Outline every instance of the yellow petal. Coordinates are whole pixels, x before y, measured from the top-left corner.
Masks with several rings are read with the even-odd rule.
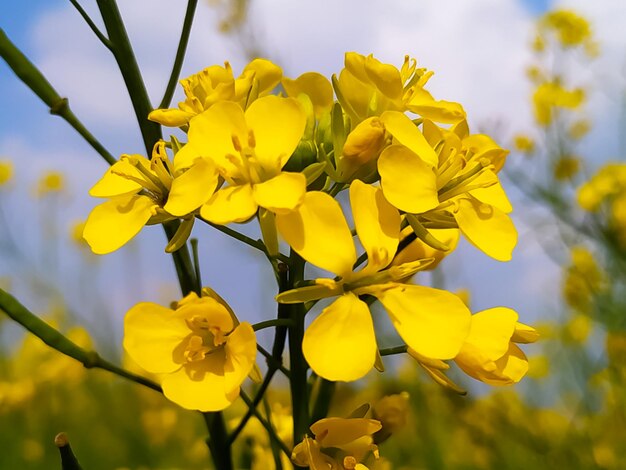
[[[201,206],[211,197],[215,190],[217,183],[217,173],[214,164],[209,160],[205,158],[198,158],[191,167],[180,175],[173,179],[167,202],[164,207],[165,211],[175,216],[183,216],[192,212]]]
[[[399,70],[392,65],[383,63],[376,59],[370,55],[365,60],[365,71],[369,79],[376,87],[380,91],[387,97],[393,100],[398,100],[401,98],[403,85]]]
[[[517,242],[517,232],[509,216],[497,208],[480,202],[475,199],[459,198],[458,203],[458,209],[454,214],[460,229],[471,243],[486,254],[499,261],[507,261],[511,259],[513,250]]]
[[[520,343],[533,343],[538,340],[540,335],[536,329],[527,325],[517,322],[515,327],[515,331],[511,339],[513,342]]]
[[[386,129],[398,142],[411,150],[424,162],[432,167],[438,166],[438,157],[434,150],[427,141],[423,134],[411,120],[407,115],[397,111],[387,111],[382,114],[380,119],[384,124]]]
[[[258,207],[254,199],[252,186],[247,184],[238,186],[228,186],[217,191],[201,209],[200,213],[203,218],[213,223],[223,225],[233,222],[243,222],[249,219],[255,214]]]
[[[247,322],[243,322],[229,334],[225,348],[226,350],[226,361],[224,369],[225,390],[228,392],[238,389],[251,371],[254,365],[257,352],[257,346],[255,334],[251,325]]]
[[[278,231],[285,240],[298,254],[311,263],[321,268],[341,276],[345,276],[352,272],[352,267],[356,259],[356,252],[350,231],[340,206],[338,202],[326,193],[314,191],[305,193],[303,201],[295,210],[287,214],[277,214],[276,219]]]
[[[269,180],[258,184],[253,185],[253,195],[255,200],[258,205],[275,213],[287,213],[297,207],[303,200],[306,190],[306,177],[301,173],[283,172]]]
[[[513,209],[507,196],[502,187],[496,174],[490,170],[485,170],[470,184],[475,184],[490,183],[488,187],[474,189],[469,193],[474,197],[483,203],[491,205],[499,209],[505,213],[510,213]]]
[[[194,115],[194,113],[183,111],[175,108],[173,109],[158,109],[149,113],[148,118],[150,120],[158,123],[164,126],[171,127],[179,127],[187,124]]]
[[[352,381],[361,378],[371,370],[374,364],[377,346],[374,331],[373,322],[367,304],[358,299],[354,294],[349,293],[340,297],[323,311],[313,322],[305,332],[302,347],[305,358],[312,368],[319,376],[332,381]]]
[[[134,178],[143,180],[143,177],[139,171],[126,160],[120,160],[107,169],[102,178],[90,189],[89,194],[93,197],[106,198],[137,193],[143,186],[139,183],[120,175],[127,174]],[[136,155],[145,161],[144,167],[150,168],[150,164],[148,160],[143,157]]]
[[[419,238],[417,238],[410,243],[401,251],[397,255],[393,260],[392,265],[396,266],[422,259],[434,258],[434,261],[424,270],[431,270],[437,267],[439,263],[444,257],[455,249],[460,237],[460,231],[457,229],[429,229],[429,231],[435,239],[439,241],[451,249],[447,252],[437,250],[428,245]],[[414,232],[411,227],[407,227],[402,232],[402,238]]]
[[[319,73],[313,72],[308,72],[301,75],[296,79],[283,78],[282,83],[288,96],[297,98],[299,94],[303,93],[309,96],[313,105],[315,114],[318,118],[324,113],[330,110],[333,104],[333,91],[332,86],[328,79]]]
[[[483,356],[488,360],[495,361],[504,355],[508,349],[509,343],[514,332],[518,316],[514,310],[504,307],[498,307],[485,310],[477,313],[473,315],[471,321],[470,332],[466,340],[466,344],[471,344],[479,348]],[[460,353],[463,354],[463,348]]]
[[[475,134],[464,138],[462,142],[464,147],[465,147],[473,154],[473,158],[478,161],[479,160],[485,158],[491,162],[494,166],[494,170],[496,173],[500,171],[504,164],[509,151],[501,148],[491,137],[481,134]]]
[[[281,80],[282,76],[282,69],[267,59],[256,58],[244,67],[242,74],[243,75],[250,72],[254,72],[254,79],[259,81],[259,96],[271,92],[278,84]]]
[[[389,314],[394,326],[407,345],[423,356],[438,359],[451,359],[457,355],[469,331],[471,314],[463,302],[456,296],[446,291],[432,288],[414,285],[397,285],[397,286],[374,294],[381,302]]]
[[[389,265],[395,254],[398,245],[400,230],[400,216],[398,210],[387,201],[380,189],[364,183],[356,179],[350,186],[350,200],[356,229],[360,240],[368,255],[368,264],[366,269],[376,272]]]
[[[425,212],[439,206],[436,183],[436,176],[432,168],[425,163],[412,151],[401,145],[391,145],[383,151],[378,161],[378,168],[381,178],[381,186],[386,199],[397,208],[405,212],[416,214]]]
[[[428,91],[415,86],[413,95],[407,105],[407,109],[425,118],[436,122],[453,124],[466,118],[466,114],[463,108],[459,103],[440,100],[436,101]]]
[[[228,174],[238,173],[233,164],[227,159],[227,155],[239,156],[239,152],[235,148],[232,140],[238,140],[241,145],[246,145],[248,141],[248,131],[243,110],[238,104],[228,101],[223,101],[215,104],[206,111],[194,117],[189,123],[188,142],[174,157],[174,162],[176,169],[191,166],[198,156],[210,158],[220,168],[224,168]]]
[[[214,411],[220,411],[228,407],[239,396],[239,388],[227,394],[225,390],[224,368],[223,364],[224,358],[224,352],[217,352],[207,356],[207,358],[197,363],[188,364],[176,371],[163,377],[162,385],[164,395],[170,400],[187,409],[198,410],[203,412]]]
[[[127,312],[124,322],[124,348],[135,362],[144,369],[152,373],[170,373],[176,371],[182,366],[182,362],[175,357],[174,351],[190,332],[183,318],[172,310],[156,304],[146,302],[137,304]]]
[[[105,254],[115,251],[134,237],[155,213],[158,206],[148,197],[140,195],[118,196],[94,208],[87,219],[83,234],[83,237],[87,242],[95,254]]]
[[[381,422],[377,420],[364,418],[347,418],[331,417],[319,420],[309,427],[311,431],[315,436],[317,441],[324,447],[340,447],[364,436],[369,436],[379,431],[382,427]]]
[[[255,147],[255,156],[263,168],[277,170],[281,169],[295,150],[303,134],[306,123],[306,115],[295,98],[283,98],[275,96],[267,96],[257,100],[246,110],[245,117],[249,128],[254,133]]]

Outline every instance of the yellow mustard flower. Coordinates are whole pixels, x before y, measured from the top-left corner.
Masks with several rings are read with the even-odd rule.
[[[555,32],[558,40],[563,46],[568,47],[580,45],[589,42],[592,38],[592,32],[588,20],[572,11],[560,9],[548,12],[542,18],[540,22],[540,29],[546,29]]]
[[[282,75],[282,69],[268,60],[257,58],[245,66],[241,75],[235,80],[230,64],[226,62],[224,67],[216,65],[207,68],[185,79],[180,81],[186,96],[185,101],[179,103],[178,108],[164,109],[158,109],[151,112],[148,118],[163,125],[171,127],[179,127],[188,124],[191,118],[210,108],[214,104],[221,101],[235,101],[244,107],[250,104],[257,97],[269,94],[280,82]]]
[[[474,378],[490,385],[507,385],[519,382],[524,376],[528,370],[528,361],[524,353],[515,343],[524,343],[535,342],[538,338],[538,334],[534,328],[517,322],[518,314],[510,308],[498,307],[472,314],[470,331],[459,353],[454,359],[456,363],[465,373]]]
[[[571,251],[571,264],[566,268],[563,283],[563,294],[566,304],[578,312],[588,312],[591,307],[591,303],[594,296],[605,289],[605,276],[592,253],[586,248],[582,246],[574,246]]]
[[[328,79],[319,73],[313,72],[307,72],[295,79],[283,78],[281,82],[288,97],[296,98],[301,94],[307,95],[311,100],[316,118],[320,118],[324,114],[330,111],[333,105],[333,91],[332,86]]]
[[[378,431],[374,437],[376,443],[379,444],[388,439],[392,434],[396,433],[406,426],[408,416],[410,412],[410,404],[408,391],[386,396],[380,399],[374,406],[372,410],[374,419],[381,422],[382,428]]]
[[[419,260],[396,266],[389,266],[397,250],[400,233],[400,216],[397,210],[386,201],[380,189],[356,180],[350,185],[350,200],[358,237],[367,254],[368,264],[356,273],[352,270],[357,258],[351,233],[339,204],[330,196],[321,192],[308,192],[300,206],[290,213],[277,215],[277,227],[284,239],[307,261],[339,276],[339,280],[317,279],[315,285],[299,288],[279,294],[276,301],[283,303],[295,303],[315,299],[338,296],[311,324],[305,332],[302,346],[304,355],[313,370],[326,379],[337,381],[350,381],[359,379],[372,369],[376,360],[377,346],[373,324],[368,305],[358,297],[365,294],[373,295],[382,303],[398,333],[408,345],[427,357],[450,359],[457,354],[469,328],[469,311],[462,301],[449,292],[422,286],[404,284],[403,281],[428,264],[429,260]]]
[[[257,100],[245,111],[236,103],[227,101],[217,103],[209,109],[191,120],[189,132],[189,141],[175,157],[175,166],[185,166],[199,157],[207,157],[212,161],[227,185],[219,189],[202,207],[200,213],[204,219],[217,224],[246,221],[254,215],[259,206],[277,214],[292,210],[300,203],[306,190],[306,178],[303,174],[281,171],[297,146],[304,132],[306,117],[296,99],[267,96]]]
[[[559,108],[576,109],[582,104],[585,98],[584,90],[580,88],[569,90],[557,81],[548,81],[540,84],[536,89],[533,95],[534,112],[537,123],[543,126],[547,126],[552,123],[555,109]]]
[[[9,160],[0,160],[0,187],[1,187],[9,183],[13,177],[13,163]]]
[[[217,411],[225,409],[239,396],[241,384],[254,368],[256,353],[256,338],[251,325],[245,322],[239,323],[229,307],[212,296],[199,296],[193,292],[178,303],[174,310],[149,302],[139,303],[128,311],[125,318],[124,347],[132,359],[149,372],[162,375],[163,392],[166,397],[184,408],[204,411]]]
[[[211,161],[203,158],[197,158],[189,162],[187,167],[181,166],[177,168],[172,166],[165,150],[165,142],[156,143],[151,160],[139,155],[123,155],[90,190],[90,196],[109,199],[94,208],[87,219],[83,233],[84,238],[95,254],[105,254],[116,250],[133,238],[143,226],[185,217],[185,221],[180,225],[189,235],[193,222],[193,212],[210,198],[217,184],[217,173]],[[167,251],[174,251],[171,246]]]
[[[499,182],[497,173],[503,166],[507,151],[501,148],[488,136],[478,134],[470,135],[465,122],[449,131],[441,129],[430,121],[424,121],[424,134],[420,131],[408,117],[401,113],[388,111],[381,118],[387,130],[394,138],[394,143],[383,150],[378,160],[378,169],[385,198],[394,206],[407,214],[407,219],[417,232],[418,218],[437,224],[456,225],[470,242],[492,258],[502,261],[509,261],[517,241],[517,233],[508,213],[512,211],[511,205]]]
[[[593,175],[593,177],[579,188],[577,192],[577,200],[581,208],[588,211],[595,211],[599,209],[603,201],[626,192],[626,164],[614,162],[605,165]]]
[[[330,470],[334,469],[359,470],[369,470],[362,462],[371,452],[378,459],[378,448],[373,442],[372,435],[381,429],[382,425],[378,420],[363,418],[342,418],[332,417],[322,419],[311,425],[310,429],[315,438],[306,436],[301,443],[295,446],[292,453],[292,460],[297,466],[308,467],[312,470]]]
[[[591,128],[591,124],[589,120],[585,119],[579,119],[571,124],[568,130],[568,135],[573,139],[577,140],[582,139],[586,135],[587,135]]]
[[[448,123],[457,122],[465,118],[465,112],[460,104],[452,102],[435,100],[424,87],[434,73],[422,68],[418,69],[415,60],[406,55],[400,71],[393,65],[382,63],[372,55],[366,56],[353,52],[347,52],[345,56],[345,68],[340,72],[339,77],[332,77],[338,100],[355,125],[371,116],[379,116],[386,110],[409,111],[437,122]]]

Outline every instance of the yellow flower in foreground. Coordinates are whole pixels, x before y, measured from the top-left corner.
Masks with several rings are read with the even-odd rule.
[[[478,312],[472,316],[470,331],[461,350],[454,360],[465,373],[478,380],[491,385],[507,385],[519,382],[528,370],[528,361],[522,350],[514,343],[527,343],[537,341],[538,333],[533,328],[517,322],[518,316],[516,312],[503,306]]]
[[[246,108],[256,97],[265,95],[272,91],[280,81],[282,76],[282,70],[268,60],[257,58],[250,62],[244,69],[239,78],[235,79],[230,65],[227,61],[224,67],[213,65],[185,79],[180,81],[186,96],[185,101],[179,103],[178,108],[153,110],[149,115],[149,119],[166,126],[175,127],[183,126],[189,123],[190,119],[208,109],[214,104],[220,101],[234,101]]]
[[[368,470],[366,466],[361,463],[371,452],[378,459],[378,448],[373,443],[372,435],[381,429],[382,425],[378,420],[362,418],[339,418],[333,417],[319,420],[309,428],[315,437],[311,438],[307,436],[293,449],[292,459],[295,464],[302,467],[308,466],[312,470]]]
[[[320,192],[307,192],[302,204],[291,213],[277,216],[277,226],[284,239],[307,261],[338,276],[339,280],[317,279],[315,285],[299,288],[279,294],[276,301],[283,303],[294,303],[321,298],[339,296],[333,303],[324,309],[305,332],[302,346],[304,355],[313,370],[326,379],[337,381],[350,381],[360,379],[374,366],[377,350],[374,328],[368,305],[358,297],[367,294],[377,297],[386,309],[395,328],[407,344],[425,356],[441,359],[451,359],[458,353],[469,328],[470,312],[460,299],[447,291],[401,283],[427,265],[431,260],[419,260],[396,266],[389,266],[397,250],[400,234],[400,217],[398,211],[386,201],[380,189],[356,180],[350,185],[350,198],[356,229],[361,243],[368,255],[368,265],[360,271],[353,272],[353,266],[356,261],[356,251],[350,231],[340,206],[331,196]]]
[[[11,180],[13,176],[13,163],[9,160],[0,160],[0,187],[7,184]]]
[[[280,171],[296,148],[304,132],[306,117],[296,99],[267,96],[257,100],[245,111],[235,102],[220,102],[190,121],[189,141],[175,157],[175,167],[187,165],[199,157],[208,157],[216,166],[219,173],[227,183],[212,196],[201,209],[201,216],[212,223],[221,224],[246,221],[254,215],[260,206],[274,213],[287,212],[295,208],[301,201],[306,190],[306,178],[303,174]]]
[[[83,234],[84,238],[96,254],[105,254],[116,250],[128,242],[147,224],[153,224],[184,217],[181,227],[178,242],[184,242],[191,231],[194,219],[193,212],[206,202],[213,193],[217,183],[217,175],[214,165],[207,159],[198,158],[189,163],[189,167],[173,168],[165,151],[165,142],[159,142],[155,146],[151,160],[139,155],[123,155],[90,190],[90,195],[94,197],[108,198],[108,201],[94,208],[87,219]],[[179,248],[179,244],[168,245],[167,251],[174,251]]]
[[[203,411],[217,411],[225,409],[239,396],[241,384],[254,368],[256,353],[256,338],[251,325],[245,322],[240,324],[228,306],[210,296],[199,297],[193,292],[179,302],[175,310],[152,303],[140,303],[129,309],[125,319],[124,347],[132,359],[149,372],[162,375],[163,394],[172,401],[185,408]]]

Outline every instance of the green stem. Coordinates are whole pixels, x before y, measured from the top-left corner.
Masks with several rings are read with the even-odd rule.
[[[318,377],[319,385],[316,398],[313,405],[311,415],[311,424],[327,416],[336,386],[336,382],[330,381],[321,377]]]
[[[398,346],[382,349],[381,348],[379,352],[381,356],[400,354],[406,353],[408,348],[406,345],[400,345],[402,346]]]
[[[288,378],[290,377],[290,371],[285,367],[284,367],[280,361],[276,360],[272,354],[261,346],[257,344],[257,348],[260,353],[267,359],[267,362],[270,367],[278,369],[280,371]]]
[[[148,156],[151,154],[155,143],[162,138],[161,129],[159,125],[146,119],[152,108],[148,95],[121,16],[115,0],[96,0],[112,46],[112,51],[120,70],[130,97]]]
[[[83,125],[70,109],[68,99],[61,97],[43,75],[13,43],[8,38],[2,29],[0,29],[0,55],[6,62],[16,75],[49,107],[51,114],[60,116],[74,128],[87,142],[97,152],[111,165],[117,161]]]
[[[303,303],[289,304],[290,317],[294,323],[288,329],[291,379],[290,377],[290,387],[293,415],[293,434],[294,442],[300,442],[307,433],[310,423],[307,379],[308,365],[303,355],[302,346],[304,331],[305,308]],[[304,276],[304,260],[292,249],[290,260],[289,284],[293,286],[298,282],[302,281]]]
[[[161,102],[158,108],[166,108],[170,105],[181,70],[188,42],[198,0],[189,0],[188,3],[181,34],[172,70],[166,89],[165,93]]]
[[[77,0],[69,0],[93,32],[105,47],[111,51],[113,51],[113,47],[110,41],[99,29],[92,20],[87,13],[78,2]]]
[[[210,436],[207,440],[207,444],[210,450],[215,467],[219,470],[233,470],[233,466],[231,452],[230,444],[223,415],[221,412],[209,412],[203,414]]]
[[[59,450],[61,459],[61,466],[62,470],[83,470],[78,460],[74,454],[72,450],[68,439],[66,433],[59,433],[54,440],[55,444]]]
[[[196,292],[200,297],[201,293],[201,287],[195,275],[196,270],[192,261],[187,245],[185,244],[178,250],[172,253],[172,257],[175,265],[180,286],[183,296],[185,296],[191,292]],[[169,242],[175,234],[180,224],[178,220],[163,223],[163,226]]]
[[[253,325],[253,330],[256,331],[276,326],[289,326],[293,324],[292,320],[288,319],[271,319],[273,320],[268,320],[257,323]]]
[[[250,246],[266,254],[270,258],[272,257],[268,252],[263,242],[259,240],[255,240],[247,236],[228,227],[221,225],[215,224],[198,217],[198,219],[214,228],[215,229],[225,234]],[[289,263],[289,258],[285,255],[278,253],[275,257],[284,263]]]
[[[252,407],[252,401],[242,390],[241,397],[245,403],[249,406],[249,408],[254,410],[254,416],[256,417],[266,430],[271,440],[275,442],[285,454],[287,457],[291,458],[291,451],[276,433],[271,424],[267,420],[262,417],[255,407]]]
[[[0,310],[5,312],[11,318],[40,339],[46,344],[57,351],[82,363],[85,368],[97,368],[105,370],[149,388],[161,392],[161,387],[152,381],[121,368],[101,358],[97,352],[85,350],[73,342],[57,330],[49,325],[27,309],[16,299],[4,290],[0,289]]]
[[[278,444],[275,439],[270,439],[270,444],[275,466],[275,470],[283,470],[282,461],[280,452],[281,450]],[[263,397],[263,405],[265,413],[268,422],[272,427],[274,431],[271,418],[272,413],[267,397]]]

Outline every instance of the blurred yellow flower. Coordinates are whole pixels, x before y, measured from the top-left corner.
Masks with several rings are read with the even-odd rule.
[[[534,112],[536,121],[539,125],[546,126],[550,125],[553,121],[555,110],[559,108],[576,109],[582,104],[585,98],[585,93],[582,88],[578,88],[570,90],[566,89],[562,84],[557,81],[550,81],[539,84],[533,95]]]
[[[549,12],[544,15],[540,23],[540,27],[555,32],[558,40],[565,47],[569,47],[583,44],[591,40],[592,36],[591,28],[588,21],[583,17],[572,11],[566,10],[555,10]]]
[[[239,396],[240,386],[255,365],[256,349],[255,333],[249,323],[239,323],[230,309],[211,296],[198,297],[195,293],[191,293],[178,303],[174,310],[151,303],[140,303],[129,309],[125,319],[124,347],[131,357],[148,372],[162,374],[163,393],[166,397],[184,408],[205,411],[217,411],[225,409]]]
[[[410,408],[409,396],[408,392],[401,392],[401,393],[386,396],[380,399],[373,407],[373,418],[381,423],[382,427],[374,437],[376,443],[379,444],[385,441],[393,434],[401,430],[406,424]]]
[[[579,172],[581,167],[582,161],[580,157],[567,155],[569,156],[564,156],[558,159],[554,167],[554,176],[557,181],[564,181],[573,179]]]
[[[66,183],[65,180],[65,176],[61,172],[55,171],[48,171],[42,175],[37,184],[37,194],[39,197],[43,197],[49,194],[54,193],[58,193],[62,192],[65,188]]]
[[[570,319],[564,326],[565,340],[577,344],[581,344],[585,342],[591,333],[593,326],[592,320],[587,315],[578,313],[573,315]]]
[[[530,137],[526,135],[519,134],[514,137],[514,145],[517,150],[524,153],[533,153],[535,149],[535,144],[534,140]]]
[[[588,312],[591,304],[592,297],[604,289],[605,277],[591,252],[583,246],[574,246],[571,251],[571,264],[566,269],[563,284],[563,294],[566,304],[578,312]]]
[[[589,132],[591,128],[591,124],[589,120],[585,119],[581,119],[572,123],[569,128],[568,131],[569,136],[573,139],[578,140],[584,137]]]
[[[12,161],[8,160],[0,160],[0,187],[1,187],[9,183],[13,177],[14,170],[13,169],[13,165]]]
[[[532,378],[537,379],[541,379],[547,377],[550,372],[550,363],[548,357],[544,355],[536,355],[528,358],[529,369],[527,375]]]

